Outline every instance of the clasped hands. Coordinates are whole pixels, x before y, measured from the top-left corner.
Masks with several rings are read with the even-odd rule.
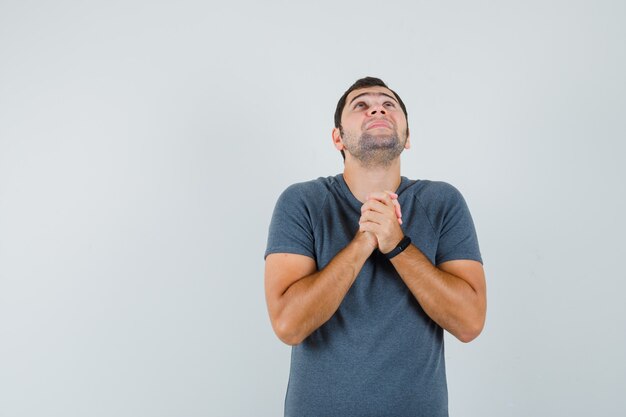
[[[366,201],[361,208],[361,216],[359,222],[359,232],[363,232],[370,237],[370,242],[374,248],[378,248],[380,252],[387,253],[394,249],[403,238],[404,234],[400,226],[402,223],[402,218],[401,207],[397,200],[398,195],[390,191],[374,192],[369,194]]]

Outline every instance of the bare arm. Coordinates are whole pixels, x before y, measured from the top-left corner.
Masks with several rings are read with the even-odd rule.
[[[481,332],[484,325],[486,313],[486,287],[483,269],[480,262],[469,260],[456,260],[442,263],[439,268],[435,267],[425,255],[412,244],[405,251],[394,257],[391,261],[402,279],[416,298],[425,312],[438,324],[463,342],[469,342],[477,337]]]
[[[365,262],[376,247],[376,240],[372,234],[359,232],[355,238],[343,249],[321,270],[317,272],[314,260],[306,256],[283,253],[269,254],[266,259],[265,276],[265,286],[266,300],[273,329],[279,338],[285,343],[291,345],[299,344],[314,331],[331,318],[338,308]]]
[[[486,286],[483,268],[480,262],[469,260],[456,260],[442,263],[436,268],[425,255],[412,244],[407,249],[395,257],[391,261],[402,279],[420,304],[424,311],[438,324],[463,342],[469,342],[478,336],[483,329],[486,313]],[[377,238],[378,247],[383,254],[391,251],[403,237],[403,233],[395,218],[395,211],[388,193],[373,193],[363,206],[359,229],[374,233]]]

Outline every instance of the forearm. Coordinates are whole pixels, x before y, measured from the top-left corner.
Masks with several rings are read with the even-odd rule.
[[[313,332],[331,318],[338,308],[373,249],[360,233],[329,262],[323,269],[301,279],[290,286],[280,299],[283,304],[280,321],[282,339],[292,345],[300,343]]]
[[[407,249],[392,259],[392,263],[402,279],[415,297],[426,314],[438,324],[463,342],[469,342],[479,334],[484,324],[486,309],[484,298],[466,281],[456,276],[441,270],[433,265],[423,253],[412,244]]]

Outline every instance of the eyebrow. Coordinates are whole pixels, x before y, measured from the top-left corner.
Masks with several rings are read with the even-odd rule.
[[[359,94],[352,99],[349,104],[352,104],[356,99],[365,95],[374,95],[381,96],[381,95],[389,97],[397,103],[397,100],[392,96],[386,93],[382,92],[375,93],[373,92],[366,92]]]

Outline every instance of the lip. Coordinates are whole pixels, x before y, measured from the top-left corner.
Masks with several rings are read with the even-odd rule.
[[[368,125],[367,130],[377,128],[386,128],[390,129],[391,127],[391,125],[387,122],[383,120],[378,120],[373,122]]]

